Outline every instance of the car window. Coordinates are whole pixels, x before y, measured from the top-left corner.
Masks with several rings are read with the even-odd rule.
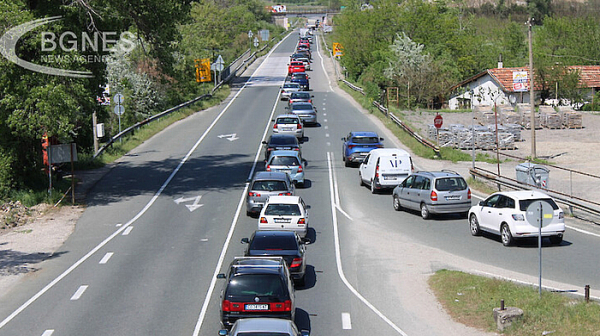
[[[290,136],[275,136],[271,137],[270,145],[296,145],[297,143],[297,139],[292,135]]]
[[[295,83],[287,83],[286,85],[285,83],[283,87],[286,88],[299,88],[299,84]]]
[[[299,165],[298,159],[296,157],[290,156],[274,156],[269,164],[274,165],[295,166]]]
[[[486,206],[493,207],[497,207],[496,206],[499,200],[501,195],[494,195],[490,197],[484,202],[485,207]]]
[[[277,236],[267,236],[255,237],[250,244],[249,247],[250,250],[298,250],[298,243],[294,235],[287,235],[283,236],[279,235]]]
[[[313,108],[311,104],[303,104],[295,103],[297,104],[293,104],[292,107],[293,110],[312,110]]]
[[[281,215],[300,216],[301,214],[300,208],[298,204],[268,204],[266,209],[265,210],[264,214],[267,215],[271,216],[276,215]]]
[[[402,183],[402,186],[407,188],[411,188],[412,185],[415,178],[415,175],[411,175],[405,179]]]
[[[464,190],[467,189],[467,185],[465,181],[462,177],[446,177],[442,178],[438,178],[435,182],[435,189],[442,191]]]
[[[287,189],[286,183],[283,181],[273,180],[275,181],[255,181],[253,185],[251,190],[273,191],[286,191]]]
[[[549,198],[540,198],[538,199],[534,199],[520,200],[519,203],[519,209],[522,211],[526,211],[528,206],[532,203],[538,201],[545,201],[551,205],[554,210],[555,210],[559,209],[558,205],[555,203],[553,199]]]
[[[298,118],[286,117],[284,118],[278,118],[276,121],[277,124],[295,124],[299,123]]]
[[[247,274],[243,275],[237,275],[233,280],[229,282],[226,293],[227,298],[243,296],[282,296],[286,294],[284,290],[285,286],[278,274]]]
[[[294,92],[296,93],[292,93],[291,98],[298,99],[308,99],[310,98],[310,94],[305,92]]]
[[[362,144],[374,144],[379,142],[379,139],[376,137],[370,137],[354,136],[356,137],[352,138],[352,142]]]
[[[412,188],[415,189],[423,189],[425,179],[423,176],[417,175],[419,176],[416,176],[413,183],[412,184]]]
[[[421,189],[425,190],[429,190],[431,186],[431,182],[429,178],[423,178],[423,184]]]

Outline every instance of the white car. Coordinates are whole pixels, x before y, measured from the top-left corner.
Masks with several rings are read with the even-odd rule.
[[[300,196],[272,196],[269,197],[260,213],[258,223],[258,230],[286,230],[295,231],[301,237],[306,237],[309,223],[309,218],[308,207],[304,202]]]
[[[291,114],[285,114],[277,116],[274,120],[273,134],[290,134],[301,140],[304,138],[304,130],[302,121],[297,115]]]
[[[300,84],[296,83],[285,82],[281,88],[280,94],[281,100],[285,100],[289,99],[292,92],[296,92],[301,91],[301,89]]]
[[[547,225],[542,227],[542,237],[549,237],[552,244],[559,244],[562,242],[565,230],[564,217],[564,213],[550,196],[538,191],[530,191],[516,191],[498,192],[491,195],[477,205],[471,207],[468,214],[470,228],[471,234],[475,236],[480,235],[482,231],[485,231],[500,235],[503,245],[508,246],[514,243],[515,239],[531,237],[538,237],[539,232],[539,228],[528,222],[526,214],[527,207],[532,203],[536,201],[544,201],[550,204],[553,210],[553,216],[551,222]]]

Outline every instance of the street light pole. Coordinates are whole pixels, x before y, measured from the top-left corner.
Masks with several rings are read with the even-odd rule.
[[[532,47],[532,27],[534,19],[530,17],[527,23],[528,25],[528,34],[529,56],[529,69],[530,91],[530,114],[531,136],[531,158],[534,159],[536,158],[536,149],[535,118],[535,104],[534,81],[533,56]]]

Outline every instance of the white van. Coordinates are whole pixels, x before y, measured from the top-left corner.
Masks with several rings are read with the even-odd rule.
[[[409,175],[413,172],[414,168],[410,154],[406,150],[395,148],[381,148],[372,150],[360,165],[359,170],[360,184],[370,186],[371,192],[374,193],[378,190],[383,189],[390,189],[395,187],[405,179]]]

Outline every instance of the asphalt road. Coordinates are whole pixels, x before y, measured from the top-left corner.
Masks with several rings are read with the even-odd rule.
[[[235,97],[219,107],[198,113],[168,128],[127,155],[93,190],[86,210],[72,236],[43,268],[0,302],[0,335],[216,335],[219,328],[219,293],[223,283],[215,278],[234,257],[243,254],[241,238],[250,236],[257,226],[257,219],[245,216],[246,179],[255,171],[264,169],[260,142],[269,134],[273,115],[284,113],[285,102],[278,100],[279,86],[285,77],[288,58],[296,42],[295,33],[278,46],[258,67],[248,82],[239,84]],[[390,194],[371,195],[367,188],[359,186],[357,168],[343,168],[340,138],[352,130],[382,130],[344,97],[333,92],[316,47],[313,47],[314,71],[310,72],[313,101],[318,110],[319,126],[305,129],[308,139],[303,145],[303,156],[308,162],[305,187],[296,191],[311,206],[308,254],[307,285],[296,290],[297,324],[315,335],[371,335],[375,329],[381,335],[445,335],[453,334],[428,313],[427,306],[411,293],[411,264],[404,259],[419,245],[439,249],[463,258],[524,274],[538,275],[537,249],[533,242],[505,249],[496,237],[470,237],[466,220],[452,216],[425,221],[416,213],[394,212]],[[600,289],[597,237],[569,231],[562,246],[544,246],[544,277],[556,281]],[[447,266],[444,260],[427,265],[430,271]]]

